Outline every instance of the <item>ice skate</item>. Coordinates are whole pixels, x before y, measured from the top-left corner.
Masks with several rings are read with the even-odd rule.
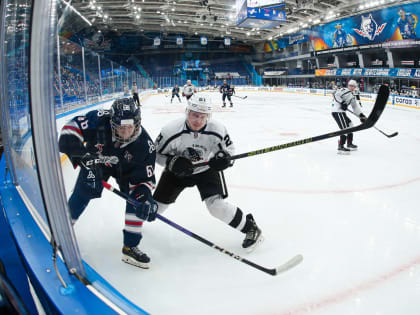
[[[347,148],[344,147],[344,145],[340,145],[339,144],[337,153],[343,155],[349,155],[351,150]]]
[[[129,264],[145,269],[149,269],[150,267],[150,258],[144,253],[136,247],[131,247],[131,248],[124,246],[122,250],[122,261]]]
[[[263,241],[262,232],[257,226],[253,217],[250,213],[246,217],[247,223],[246,221],[246,225],[250,225],[249,226],[246,231],[243,232],[247,234],[246,235],[245,238],[242,244],[242,247],[248,252],[249,252],[253,251],[258,244]]]
[[[356,151],[358,148],[358,146],[351,143],[349,143],[348,145],[347,143],[347,148],[351,151]]]

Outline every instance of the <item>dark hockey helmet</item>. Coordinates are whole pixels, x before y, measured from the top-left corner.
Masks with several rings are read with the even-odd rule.
[[[113,137],[117,140],[122,143],[128,143],[133,141],[139,136],[141,129],[141,113],[139,108],[134,102],[133,98],[121,98],[116,100],[115,100],[111,107],[111,115],[110,113],[112,131]],[[124,128],[129,128],[130,126],[134,127],[131,135],[125,136],[124,132]]]

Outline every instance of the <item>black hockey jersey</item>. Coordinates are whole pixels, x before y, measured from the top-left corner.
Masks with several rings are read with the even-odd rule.
[[[82,116],[76,116],[64,125],[61,131],[59,142],[59,146],[60,152],[64,153],[68,156],[75,167],[79,164],[80,158],[89,152],[94,154],[106,156],[116,156],[119,160],[117,165],[103,166],[105,172],[116,178],[118,183],[126,188],[132,189],[142,184],[146,185],[149,189],[153,189],[155,185],[155,178],[154,171],[156,156],[156,152],[154,144],[147,132],[141,127],[137,138],[130,143],[122,144],[112,138],[112,134],[109,111],[105,110],[93,110]]]
[[[224,85],[226,84],[222,85],[221,85],[219,90],[220,90],[221,93],[228,95],[230,87],[230,85],[228,84]]]
[[[178,88],[180,87],[174,87],[172,90],[172,94],[175,94],[173,95],[178,94],[179,94],[180,89]]]
[[[233,96],[231,95],[235,94],[235,90],[234,87],[229,87],[227,95],[228,94],[229,96]]]

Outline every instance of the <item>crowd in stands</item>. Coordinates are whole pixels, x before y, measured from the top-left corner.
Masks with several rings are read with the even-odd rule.
[[[73,66],[66,65],[64,66],[60,66],[61,85],[63,96],[63,103],[72,103],[85,101],[85,89],[83,72],[79,69]],[[90,98],[114,92],[114,88],[120,88],[121,80],[115,80],[114,85],[112,83],[113,78],[111,77],[112,73],[107,71],[107,77],[103,77],[100,84],[98,75],[93,74],[90,72],[86,73],[87,96]],[[60,77],[58,71],[54,71],[54,91],[57,105],[61,103],[60,94]]]

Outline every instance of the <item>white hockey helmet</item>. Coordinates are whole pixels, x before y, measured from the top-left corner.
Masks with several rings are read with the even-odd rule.
[[[357,81],[356,81],[352,79],[353,80],[349,80],[348,85],[349,86],[353,86],[357,88],[358,86],[358,85]]]
[[[187,84],[190,85],[192,84],[191,80],[187,80]]]
[[[208,114],[208,118],[209,120],[212,112],[211,98],[207,96],[197,95],[193,95],[188,101],[186,109],[187,114],[191,111],[207,114]]]

